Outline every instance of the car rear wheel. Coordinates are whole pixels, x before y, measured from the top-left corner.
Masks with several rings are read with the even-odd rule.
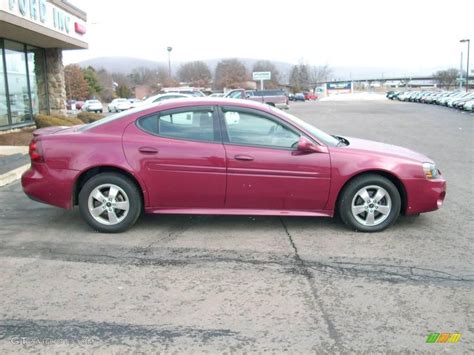
[[[339,202],[339,214],[343,222],[349,227],[358,231],[367,232],[377,232],[385,229],[394,223],[400,214],[401,200],[398,190],[394,184],[388,179],[379,175],[372,174],[361,176],[353,180],[345,187]]]
[[[125,231],[135,224],[142,211],[142,200],[138,189],[134,183],[125,176],[115,173],[102,173],[93,177],[86,182],[79,193],[79,207],[82,217],[91,227],[100,232],[109,233],[116,233]]]

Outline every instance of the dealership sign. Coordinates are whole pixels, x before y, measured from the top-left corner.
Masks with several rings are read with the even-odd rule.
[[[260,80],[271,80],[271,72],[269,71],[265,71],[267,72],[253,72],[252,75],[253,80],[257,81]]]
[[[55,5],[45,0],[0,0],[0,10],[22,18],[29,21],[59,32],[65,35],[79,39],[84,40],[83,36],[86,31],[85,22],[77,17],[67,12]]]
[[[328,83],[326,84],[327,94],[330,95],[345,93],[351,93],[352,91],[352,82],[338,82],[336,83]]]

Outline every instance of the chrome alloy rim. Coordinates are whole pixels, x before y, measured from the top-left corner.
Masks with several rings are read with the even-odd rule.
[[[365,226],[374,226],[378,225],[387,219],[390,213],[392,206],[392,202],[389,193],[382,187],[375,185],[371,185],[362,188],[357,192],[352,200],[351,209],[352,215],[357,221],[359,223]]]
[[[115,225],[123,221],[128,214],[130,207],[129,198],[122,188],[113,184],[102,184],[94,189],[90,194],[88,200],[88,208],[91,215],[97,222],[106,225]]]

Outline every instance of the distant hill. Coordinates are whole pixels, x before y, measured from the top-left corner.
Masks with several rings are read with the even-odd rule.
[[[398,76],[413,76],[430,75],[436,71],[444,68],[429,68],[414,70],[383,67],[379,68],[369,67],[341,67],[331,67],[332,71],[332,77],[337,80],[363,79],[378,78],[382,77],[386,78]],[[103,68],[110,72],[116,72],[126,74],[130,73],[133,69],[138,67],[155,68],[158,66],[168,67],[168,63],[130,57],[98,57],[76,63],[82,67],[92,66],[97,69]],[[276,61],[272,61],[280,72],[282,82],[288,82],[288,77],[294,64]],[[254,63],[260,59],[250,58],[239,58],[250,71]],[[217,64],[222,58],[203,60],[213,72]],[[172,61],[172,71],[174,74],[183,62],[176,61]]]
[[[122,73],[126,74],[131,72],[135,68],[141,67],[152,68],[156,67],[158,65],[165,65],[165,63],[161,63],[149,60],[139,58],[125,57],[98,57],[76,63],[82,67],[86,67],[91,66],[97,69],[103,68],[110,72],[115,72]]]

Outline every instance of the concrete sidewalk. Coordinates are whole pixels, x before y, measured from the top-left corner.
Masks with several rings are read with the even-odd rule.
[[[30,161],[28,154],[28,146],[0,146],[0,187],[6,185],[15,181],[19,179],[25,170],[29,169]]]

